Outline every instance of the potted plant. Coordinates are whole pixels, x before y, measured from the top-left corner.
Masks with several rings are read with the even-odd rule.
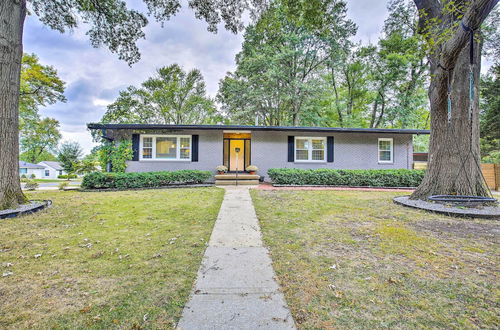
[[[248,174],[254,175],[258,171],[258,167],[254,165],[249,165],[248,167],[247,165],[246,171],[250,173]]]
[[[218,172],[218,174],[222,174],[226,173],[228,169],[227,167],[223,165],[220,165],[216,167],[216,169]]]

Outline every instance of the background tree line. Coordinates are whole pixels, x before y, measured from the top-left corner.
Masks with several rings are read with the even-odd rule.
[[[109,106],[101,121],[107,123],[212,124],[220,123],[309,126],[388,128],[429,128],[429,102],[425,91],[429,81],[425,44],[418,32],[418,11],[412,3],[404,0],[391,0],[388,5],[389,14],[376,44],[362,45],[351,41],[358,27],[347,17],[346,1],[326,1],[322,29],[309,29],[306,24],[290,16],[282,1],[272,3],[256,22],[246,28],[241,52],[236,55],[236,70],[228,73],[219,83],[219,90],[215,99],[207,97],[204,78],[198,68],[186,72],[177,63],[159,68],[154,76],[143,82],[139,87],[131,86],[121,92],[116,100]],[[25,54],[22,65],[20,103],[21,153],[20,159],[34,163],[44,160],[56,160],[57,148],[61,138],[58,121],[52,118],[40,118],[38,107],[64,101],[64,84],[53,67],[41,65],[35,55]],[[481,124],[483,161],[500,162],[498,83],[499,66],[497,61],[481,81],[482,107]],[[485,54],[498,59],[498,29],[495,24],[498,20],[498,11],[494,11],[485,25]],[[427,151],[427,135],[415,139],[415,151]]]

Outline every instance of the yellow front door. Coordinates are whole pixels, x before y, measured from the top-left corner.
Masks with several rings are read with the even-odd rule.
[[[244,158],[245,152],[244,148],[245,148],[244,140],[230,140],[229,152],[230,160],[230,166],[229,170],[232,171],[244,171]]]

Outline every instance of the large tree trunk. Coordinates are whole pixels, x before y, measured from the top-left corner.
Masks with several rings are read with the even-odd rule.
[[[13,207],[26,201],[20,185],[18,160],[19,156],[19,112],[18,108],[19,102],[20,76],[22,53],[22,36],[24,21],[26,13],[26,0],[0,0],[0,7],[0,210]]]
[[[451,120],[448,124],[447,114],[448,110],[446,88],[443,96],[441,85],[435,81],[431,81],[429,93],[431,108],[431,132],[427,173],[422,183],[411,197],[415,198],[424,199],[431,195],[442,194],[452,194],[482,196],[488,196],[488,190],[481,175],[480,166],[479,131],[479,102],[478,98],[479,92],[480,64],[480,47],[475,48],[474,82],[474,101],[471,121],[469,115],[470,106],[469,89],[470,84],[469,55],[469,50],[467,46],[461,51],[454,69],[450,71],[451,85],[452,113]],[[431,69],[431,76],[436,75],[438,70],[443,70],[432,64]],[[472,132],[470,125],[472,121]]]
[[[476,37],[480,35],[479,27],[498,0],[476,0],[470,4],[468,9],[453,35],[438,49],[430,56],[431,62],[431,81],[429,89],[431,124],[428,167],[423,181],[412,195],[412,199],[426,199],[429,195],[442,194],[449,194],[483,196],[489,195],[489,191],[481,174],[480,163],[479,134],[479,82],[481,55],[481,48],[476,39],[473,57],[474,61],[474,95],[471,120],[469,116],[470,104],[469,84],[470,70],[469,62],[470,32],[461,26],[461,23],[475,30]],[[420,28],[424,27],[436,19],[444,23],[457,20],[449,14],[444,14],[439,0],[414,0],[421,14],[420,21]],[[452,116],[448,123],[448,78],[451,84]],[[437,38],[431,34],[430,38]]]

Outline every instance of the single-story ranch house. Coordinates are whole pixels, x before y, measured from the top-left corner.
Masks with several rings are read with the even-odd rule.
[[[64,170],[59,162],[55,161],[42,161],[37,164],[34,164],[22,161],[19,161],[19,174],[20,176],[24,175],[29,178],[33,175],[38,179],[57,179],[59,175],[63,175],[68,174]]]
[[[133,148],[133,160],[127,162],[127,172],[135,172],[192,169],[215,171],[217,165],[226,165],[230,172],[243,171],[249,164],[259,167],[259,174],[265,176],[269,168],[291,168],[314,169],[322,168],[343,169],[412,169],[413,151],[412,138],[414,134],[430,134],[429,130],[405,129],[301,127],[273,126],[213,125],[170,125],[148,124],[107,124],[93,123],[87,125],[90,130],[101,130],[103,137],[111,141],[131,139]]]

